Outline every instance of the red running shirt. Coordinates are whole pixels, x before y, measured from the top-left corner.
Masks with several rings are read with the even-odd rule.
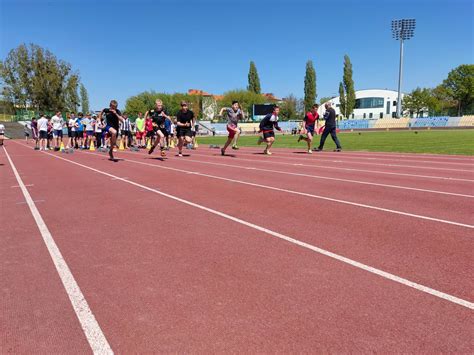
[[[305,121],[306,126],[310,126],[315,124],[316,120],[319,118],[319,114],[317,112],[314,116],[312,112],[308,112],[305,117],[304,121]]]

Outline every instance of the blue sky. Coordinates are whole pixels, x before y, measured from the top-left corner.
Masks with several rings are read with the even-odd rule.
[[[24,0],[0,0],[0,58],[4,59],[8,51],[22,43],[35,43],[49,49],[59,57],[71,63],[80,73],[81,79],[88,90],[92,109],[100,109],[114,97],[122,108],[129,96],[148,90],[171,92],[185,92],[191,87],[217,94],[233,89],[246,87],[249,60],[255,61],[264,91],[283,97],[291,93],[302,98],[306,60],[313,60],[317,75],[318,98],[335,94],[342,76],[343,55],[348,53],[353,64],[356,89],[381,88],[397,89],[399,43],[391,38],[390,23],[393,18],[417,18],[415,37],[405,44],[404,92],[418,87],[432,87],[440,83],[451,69],[461,64],[474,63],[473,38],[473,6],[471,0],[400,0],[396,1],[350,0],[321,1],[285,0],[158,1]]]

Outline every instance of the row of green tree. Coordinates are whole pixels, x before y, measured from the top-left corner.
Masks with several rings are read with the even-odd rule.
[[[461,65],[450,71],[446,79],[440,84],[434,88],[417,88],[409,94],[404,96],[402,107],[412,115],[417,117],[428,110],[429,116],[439,116],[443,115],[452,116],[460,116],[464,114],[474,114],[474,65]]]
[[[22,44],[9,52],[5,60],[0,61],[0,75],[2,90],[2,107],[5,113],[13,113],[20,110],[27,110],[52,112],[56,110],[69,111],[77,111],[80,105],[83,112],[89,112],[89,103],[87,91],[80,79],[79,72],[74,70],[70,64],[58,58],[50,51],[35,44]]]
[[[199,116],[201,96],[178,93],[173,94],[153,92],[146,91],[131,97],[126,102],[126,106],[125,110],[130,114],[135,115],[139,112],[144,112],[153,107],[154,101],[158,98],[162,100],[170,114],[175,115],[179,109],[179,103],[182,99],[190,102],[193,110]],[[301,118],[317,101],[316,73],[313,63],[310,59],[306,64],[306,70],[304,80],[304,99],[299,99],[293,94],[288,95],[280,104],[281,108],[281,115],[283,119],[294,119]],[[248,75],[248,83],[247,90],[232,90],[224,93],[223,98],[218,101],[218,108],[229,107],[234,100],[239,101],[248,118],[252,110],[252,106],[256,104],[268,103],[269,98],[262,94],[260,80],[255,63],[251,60]],[[347,54],[344,58],[344,73],[343,80],[340,85],[341,101],[341,110],[347,116],[351,114],[355,105],[355,94],[354,83],[352,77],[352,65]],[[327,102],[330,98],[321,98],[321,103]]]

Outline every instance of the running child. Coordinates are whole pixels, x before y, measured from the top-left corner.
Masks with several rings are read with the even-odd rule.
[[[120,110],[117,109],[118,105],[117,100],[110,100],[109,108],[105,108],[100,112],[99,117],[102,117],[105,113],[106,121],[105,132],[110,135],[110,145],[109,154],[110,160],[114,160],[113,150],[116,144],[117,136],[119,129],[119,122],[125,121],[121,114]]]
[[[320,105],[314,104],[311,110],[305,115],[303,128],[297,142],[303,140],[307,142],[308,149],[307,153],[312,154],[311,146],[315,132],[319,129],[318,121],[319,115],[317,111]],[[304,137],[303,134],[307,134],[307,137]]]
[[[155,127],[156,138],[154,143],[148,153],[148,154],[152,154],[156,147],[160,145],[161,154],[162,158],[166,156],[165,150],[165,137],[167,137],[169,133],[166,129],[166,120],[170,118],[166,113],[163,107],[163,104],[161,100],[157,99],[155,102],[155,108],[146,112],[145,116],[150,116]]]
[[[232,101],[232,108],[221,108],[219,115],[222,115],[223,112],[226,111],[227,119],[227,124],[228,138],[223,148],[221,148],[221,155],[225,155],[225,152],[227,148],[232,142],[235,139],[234,145],[231,147],[234,149],[238,149],[236,143],[240,134],[240,131],[238,127],[238,121],[243,119],[243,113],[241,109],[238,101]]]
[[[177,115],[177,124],[176,122],[177,127],[178,147],[178,156],[182,157],[182,151],[184,143],[189,144],[192,142],[192,133],[191,128],[194,123],[194,115],[193,111],[189,110],[187,102],[181,101],[181,109]]]
[[[39,136],[38,125],[37,121],[35,117],[33,117],[31,122],[31,126],[32,138],[35,142],[35,148],[33,149],[38,150],[39,148]]]
[[[274,128],[281,132],[282,130],[278,125],[278,115],[280,110],[279,106],[275,105],[272,113],[265,116],[260,123],[259,128],[259,133],[263,133],[263,137],[264,138],[260,137],[257,143],[259,146],[262,142],[266,142],[266,147],[263,154],[271,155],[270,149],[275,141],[275,137]]]
[[[0,146],[3,146],[4,142],[4,138],[5,128],[4,124],[0,122]]]

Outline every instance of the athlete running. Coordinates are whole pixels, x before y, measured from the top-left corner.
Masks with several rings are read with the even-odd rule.
[[[240,134],[240,131],[238,127],[238,121],[243,119],[243,113],[238,102],[233,100],[231,108],[221,108],[219,115],[222,115],[223,112],[226,111],[227,117],[228,122],[227,123],[228,138],[223,148],[221,148],[221,154],[224,155],[227,148],[232,142],[235,138],[234,145],[231,147],[234,149],[238,149],[236,143]]]
[[[109,134],[110,138],[110,145],[109,154],[110,160],[114,160],[113,150],[116,144],[117,136],[119,129],[119,121],[124,121],[121,112],[117,108],[118,104],[116,100],[111,100],[110,103],[109,108],[105,108],[100,112],[99,117],[102,117],[103,114],[105,114],[106,120],[105,132]]]
[[[263,133],[263,137],[259,137],[257,144],[259,145],[264,142],[266,142],[266,147],[263,154],[271,155],[270,149],[275,141],[275,136],[274,129],[281,131],[283,130],[278,126],[278,115],[280,110],[279,106],[275,105],[272,113],[265,116],[260,123],[259,128],[259,133]]]
[[[311,146],[315,132],[319,129],[318,121],[319,115],[317,111],[320,105],[314,104],[311,109],[312,110],[305,114],[303,130],[298,139],[298,143],[302,140],[306,141],[308,148],[307,153],[312,154]],[[307,134],[307,137],[304,137],[303,134]]]

